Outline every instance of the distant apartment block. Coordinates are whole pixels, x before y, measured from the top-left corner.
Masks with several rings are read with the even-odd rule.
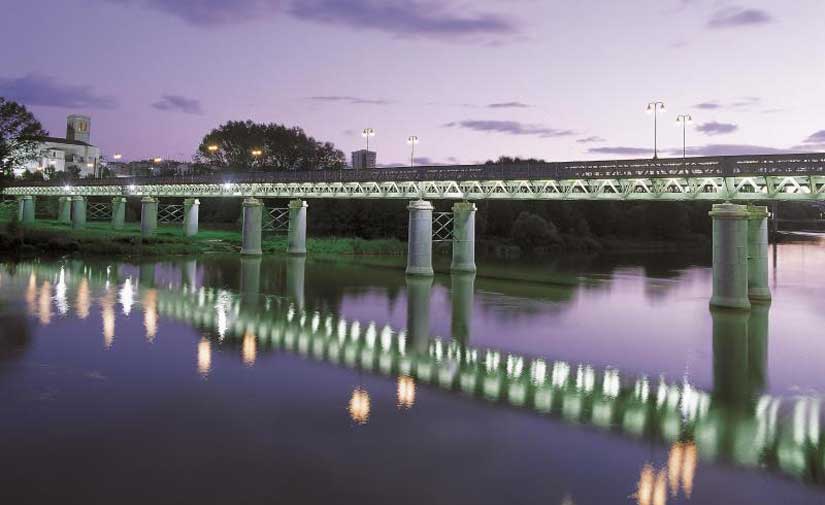
[[[376,167],[377,153],[374,151],[368,151],[364,149],[352,152],[352,169],[372,169]]]

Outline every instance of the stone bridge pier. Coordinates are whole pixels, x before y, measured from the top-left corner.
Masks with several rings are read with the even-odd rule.
[[[413,200],[408,206],[409,215],[408,238],[408,252],[406,274],[411,275],[431,276],[434,274],[432,266],[433,205],[429,202],[422,200]],[[472,273],[476,271],[475,256],[475,221],[476,207],[473,202],[456,202],[452,207],[453,215],[452,244],[452,259],[450,271],[460,273]]]

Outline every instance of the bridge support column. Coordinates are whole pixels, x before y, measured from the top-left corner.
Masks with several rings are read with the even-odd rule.
[[[252,197],[248,197],[243,202],[242,248],[241,255],[262,255],[261,247],[262,227],[262,203],[258,200]]]
[[[768,208],[761,206],[749,206],[748,229],[748,295],[751,300],[758,301],[771,301],[771,296],[768,280],[769,279],[768,264]]]
[[[119,230],[123,228],[125,223],[126,203],[126,197],[114,197],[112,200],[112,204],[111,225],[113,229]]]
[[[750,303],[748,297],[748,224],[749,212],[745,206],[726,203],[714,205],[712,210],[709,214],[713,220],[713,293],[710,302],[711,306],[744,309],[750,309]]]
[[[72,198],[68,196],[58,197],[58,209],[57,218],[59,223],[64,224],[71,224],[72,221],[71,216]]]
[[[433,276],[432,261],[432,217],[433,207],[430,202],[422,200],[414,200],[408,206],[409,216],[408,239],[408,252],[406,274],[411,275]]]
[[[33,196],[26,195],[24,196],[18,197],[18,221],[23,224],[33,224],[35,221],[35,201]]]
[[[293,255],[306,255],[306,251],[307,202],[299,199],[289,201],[289,220],[287,253]]]
[[[72,207],[71,214],[72,229],[81,229],[85,227],[86,223],[86,212],[87,208],[86,203],[86,198],[82,196],[75,196],[71,198]]]
[[[184,221],[183,225],[184,235],[187,237],[195,236],[198,232],[199,222],[199,199],[184,199]]]
[[[149,238],[153,236],[157,228],[158,200],[150,196],[144,196],[141,201],[141,236],[144,238]]]
[[[453,214],[453,230],[451,271],[456,272],[476,272],[476,267],[474,258],[475,252],[475,221],[476,207],[474,203],[468,202],[459,202],[454,204],[452,208]]]

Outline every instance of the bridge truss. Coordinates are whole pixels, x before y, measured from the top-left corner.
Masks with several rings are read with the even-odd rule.
[[[279,233],[286,233],[289,229],[289,208],[267,208],[262,229],[264,231],[269,231]]]

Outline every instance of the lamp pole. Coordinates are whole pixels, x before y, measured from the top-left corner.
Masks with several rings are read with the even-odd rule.
[[[415,136],[409,136],[407,140],[407,142],[411,147],[410,168],[414,167],[414,156],[415,146],[419,141],[419,137]]]
[[[369,138],[375,136],[375,130],[372,128],[365,128],[362,132],[362,136],[365,137],[366,141],[366,151],[369,152]]]
[[[665,112],[665,106],[663,102],[659,101],[648,102],[647,108],[647,112],[653,114],[654,118],[654,154],[653,159],[657,159],[658,155],[657,138],[657,115],[659,111]]]
[[[681,123],[683,131],[683,159],[687,158],[686,157],[686,128],[688,124],[692,122],[692,117],[688,114],[681,114],[677,116],[676,121],[677,127]]]

